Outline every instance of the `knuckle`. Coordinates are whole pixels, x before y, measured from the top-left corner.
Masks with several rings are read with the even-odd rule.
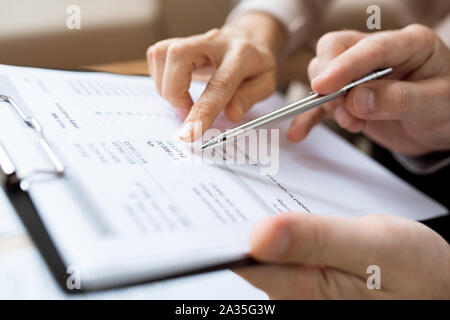
[[[217,28],[213,28],[204,34],[205,41],[206,40],[212,40],[218,36],[221,32],[221,30]]]
[[[432,30],[429,28],[425,26],[420,24],[415,23],[409,25],[404,28],[404,31],[407,32],[417,35],[418,34],[423,35],[427,34],[432,33]]]
[[[227,96],[232,95],[233,91],[233,89],[231,86],[231,76],[228,74],[222,74],[221,76],[217,76],[212,79],[211,80],[208,85],[209,92],[210,91],[214,93],[223,93],[227,95]]]
[[[194,114],[198,117],[196,118],[205,119],[212,119],[215,117],[216,113],[213,107],[211,107],[208,103],[200,101],[196,104],[196,108],[194,110]]]
[[[154,58],[158,60],[161,59],[165,59],[167,49],[165,45],[160,43],[158,43],[153,47],[152,51]]]
[[[253,53],[254,51],[254,46],[248,41],[239,39],[234,42],[234,51],[237,56],[241,57],[241,58]]]
[[[424,50],[428,48],[432,48],[435,47],[438,38],[433,30],[428,27],[425,26],[420,24],[411,24],[403,29],[403,31],[409,34],[414,41],[414,43],[419,44],[422,48]],[[416,40],[420,39],[420,41]]]
[[[333,32],[329,32],[321,36],[318,41],[316,46],[318,50],[331,42],[335,41],[337,38],[338,33],[339,35],[339,31],[331,31]]]
[[[185,54],[186,48],[186,47],[182,41],[177,41],[169,45],[167,52],[167,55],[171,57],[173,59],[177,59]]]
[[[412,91],[409,86],[403,82],[399,82],[397,83],[396,84],[396,94],[394,95],[395,99],[394,104],[397,107],[400,114],[404,114],[408,112],[409,107],[411,104],[413,99],[413,95]]]
[[[149,46],[146,51],[146,56],[149,61],[152,57],[153,53],[153,46]]]
[[[320,37],[316,45],[316,51],[321,53],[322,49],[323,49],[331,47],[346,47],[345,43],[349,37],[353,37],[357,35],[359,33],[355,31],[347,30],[349,31],[332,31],[327,33]]]
[[[320,37],[316,45],[316,54],[319,56],[336,56],[340,54],[349,48],[355,41],[355,39],[361,38],[361,32],[352,30],[346,30],[344,31],[335,31],[329,32]]]

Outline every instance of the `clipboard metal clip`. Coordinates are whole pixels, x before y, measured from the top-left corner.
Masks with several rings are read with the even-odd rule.
[[[2,144],[0,142],[0,181],[5,188],[12,189],[19,187],[23,179],[33,174],[38,173],[54,174],[58,176],[63,176],[66,169],[44,135],[43,129],[37,120],[34,118],[25,114],[23,110],[17,105],[11,97],[0,94],[0,101],[3,101],[9,104],[27,126],[31,128],[38,134],[39,142],[48,158],[51,162],[54,168],[52,171],[46,170],[35,170],[23,177],[18,175],[15,165]]]

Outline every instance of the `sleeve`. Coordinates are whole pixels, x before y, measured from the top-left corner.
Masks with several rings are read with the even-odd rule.
[[[446,18],[450,12],[450,1],[446,0],[434,0],[430,1],[416,0],[402,0],[398,3],[402,6],[397,10],[402,10],[403,15],[409,15],[415,22],[431,26],[435,26],[439,22]]]
[[[446,44],[449,48],[450,46],[450,12],[447,17],[436,27],[436,31],[441,38]]]
[[[434,0],[430,2],[421,0],[402,0],[396,3],[397,7],[397,11],[401,12],[400,19],[402,24],[409,24],[413,22],[424,24],[433,27],[442,40],[450,47],[450,1],[446,0]]]
[[[309,37],[315,25],[320,24],[322,13],[333,0],[279,0],[275,1],[271,0],[244,0],[230,13],[226,23],[230,23],[239,16],[247,12],[254,11],[267,13],[275,18],[284,26],[288,33],[288,41],[284,49],[281,54],[280,59],[282,59],[290,54],[294,50],[309,40]]]
[[[426,175],[434,173],[442,169],[450,164],[450,152],[442,152],[440,153],[434,153],[427,155],[419,157],[413,157],[402,155],[398,153],[392,153],[394,158],[406,169],[411,172],[418,175]]]

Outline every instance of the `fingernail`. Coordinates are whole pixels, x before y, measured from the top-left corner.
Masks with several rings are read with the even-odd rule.
[[[347,127],[351,120],[351,117],[349,113],[346,109],[344,105],[340,105],[335,109],[334,114],[335,118],[339,125],[344,128]]]
[[[193,124],[193,140],[197,140],[202,137],[203,133],[202,127],[203,129],[203,125],[202,121],[195,121]]]
[[[186,142],[188,142],[192,141],[192,137],[194,126],[195,125],[191,122],[186,122],[182,127],[179,133],[179,135],[180,139]]]
[[[375,110],[375,93],[370,89],[366,87],[360,87],[356,89],[356,92],[354,96],[354,107],[353,105],[355,112],[356,112],[360,114],[369,114],[374,112]]]
[[[290,238],[290,233],[286,230],[280,230],[273,238],[271,242],[271,244],[266,252],[266,254],[272,257],[277,257],[282,256],[288,249],[290,244],[291,236]]]
[[[239,100],[237,103],[237,111],[239,112],[240,118],[241,119],[243,118],[244,114],[242,103]]]
[[[274,232],[270,223],[264,224],[260,225],[253,230],[251,238],[252,248],[258,252],[257,254],[262,257],[266,259],[272,259],[277,258],[283,255],[288,249],[290,244],[291,238],[289,231],[285,228],[277,228]]]

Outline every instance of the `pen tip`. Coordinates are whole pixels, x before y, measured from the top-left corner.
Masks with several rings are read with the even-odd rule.
[[[207,144],[202,145],[200,149],[203,151],[204,150],[208,148],[214,144],[215,143],[213,143],[210,141],[206,143]]]
[[[210,149],[208,148],[214,147],[221,144],[221,143],[225,143],[227,141],[227,137],[222,134],[210,140],[201,146],[201,150]]]

